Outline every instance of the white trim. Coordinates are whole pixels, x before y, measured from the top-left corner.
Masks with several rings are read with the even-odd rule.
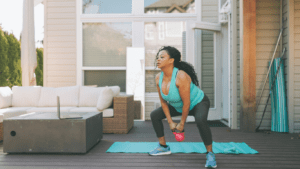
[[[139,15],[127,14],[84,14],[80,15],[80,18],[81,22],[132,22],[136,21],[145,22],[149,22],[168,21],[182,21],[191,20],[196,21],[197,17],[197,15],[195,14],[190,14],[187,13],[183,14],[156,14],[154,15],[148,14]]]
[[[200,22],[202,21],[202,0],[195,0],[195,11],[197,15],[197,21]]]
[[[45,24],[44,29],[44,43],[43,45],[44,49],[43,56],[44,54],[43,59],[43,85],[44,87],[48,87],[47,81],[48,79],[48,77],[47,70],[48,72],[47,63],[48,52],[45,51],[48,51],[48,27],[47,23],[48,19],[47,21],[48,15],[48,4],[47,0],[44,4],[44,26]]]
[[[143,22],[132,22],[132,47],[144,47],[145,39],[145,23]]]
[[[84,73],[82,69],[83,58],[82,57],[82,48],[83,44],[82,39],[82,23],[79,16],[81,15],[82,11],[82,2],[81,0],[77,0],[76,3],[76,25],[77,27],[76,32],[76,36],[77,42],[76,40],[77,50],[77,66],[76,64],[77,73],[76,84],[80,86],[82,86],[84,82]]]
[[[155,69],[155,67],[153,66],[148,66],[144,68],[146,69],[144,70],[161,70],[159,68]]]
[[[233,6],[232,11],[232,51],[232,127],[230,128],[234,129],[237,129],[237,2],[233,0],[232,5]]]
[[[126,67],[81,67],[81,70],[126,70]]]
[[[192,29],[193,23],[192,21],[187,21],[186,24],[186,61],[191,64],[195,67],[195,57],[194,57],[195,55],[194,44],[195,46],[194,41],[195,43],[194,36],[194,29]]]
[[[195,49],[195,62],[196,62],[198,66],[197,66],[195,71],[197,71],[197,76],[199,83],[200,89],[202,86],[201,87],[202,83],[202,30],[200,30],[199,34],[196,34],[196,30],[195,33],[196,37],[195,42],[197,46]],[[200,54],[200,56],[197,55]]]
[[[213,31],[221,31],[221,25],[220,23],[216,23],[202,22],[195,22],[191,25],[192,29],[199,29]]]

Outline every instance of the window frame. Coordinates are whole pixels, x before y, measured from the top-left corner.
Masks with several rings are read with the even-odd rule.
[[[77,79],[76,81],[77,85],[84,85],[84,70],[125,70],[126,72],[126,67],[113,67],[109,66],[103,67],[89,67],[83,66],[83,50],[82,46],[83,44],[82,40],[83,38],[82,31],[82,27],[83,23],[106,22],[132,22],[132,47],[144,47],[145,36],[139,36],[140,34],[133,32],[135,31],[140,32],[144,32],[144,22],[173,22],[180,21],[178,22],[191,21],[196,22],[201,16],[201,9],[197,9],[197,5],[196,5],[196,9],[195,13],[174,13],[164,14],[166,13],[158,14],[149,14],[144,13],[144,0],[132,0],[132,14],[82,14],[82,0],[76,0],[76,17],[77,23],[76,21],[77,26],[76,33],[77,40],[76,44],[77,48]],[[195,4],[201,4],[201,0],[195,0]],[[153,69],[155,67],[145,67],[145,70]]]

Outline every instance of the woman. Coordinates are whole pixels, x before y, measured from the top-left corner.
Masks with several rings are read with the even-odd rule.
[[[159,146],[148,154],[151,155],[166,155],[171,154],[170,147],[167,145],[165,140],[162,119],[167,118],[171,131],[177,130],[183,132],[186,119],[188,115],[194,115],[201,137],[207,150],[207,154],[206,155],[207,159],[205,167],[211,167],[215,168],[217,167],[214,154],[212,150],[212,136],[211,131],[207,122],[207,118],[210,105],[210,102],[208,98],[200,88],[198,88],[198,79],[192,66],[186,62],[180,61],[181,55],[177,49],[169,46],[164,46],[157,52],[156,59],[157,67],[163,71],[156,75],[156,85],[162,106],[151,112],[151,118],[153,126],[159,141]],[[178,124],[174,122],[171,117],[182,115],[181,120]]]

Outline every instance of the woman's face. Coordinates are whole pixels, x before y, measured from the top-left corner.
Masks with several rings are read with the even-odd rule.
[[[159,52],[157,62],[157,66],[158,68],[162,68],[171,64],[173,64],[172,59],[173,58],[170,58],[169,54],[164,50],[163,50]]]

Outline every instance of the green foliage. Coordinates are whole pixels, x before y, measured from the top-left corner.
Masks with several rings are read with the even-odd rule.
[[[43,48],[38,48],[36,49],[37,55],[37,68],[35,70],[36,78],[36,82],[38,86],[43,86]]]
[[[21,66],[20,49],[20,45],[19,41],[15,38],[13,34],[8,34],[10,35],[6,35],[6,37],[8,41],[9,46],[8,47],[8,58],[9,76],[9,81],[8,79],[9,85],[10,87],[15,86],[22,86],[21,79],[22,74],[21,73]]]
[[[8,86],[9,82],[8,84],[9,73],[8,60],[7,51],[8,53],[8,42],[5,34],[7,34],[7,33],[2,31],[2,29],[0,29],[0,86]]]
[[[0,24],[0,86],[10,86],[8,87],[17,86],[22,86],[22,81],[21,60],[21,34],[20,37],[20,41],[17,40],[13,34],[8,34],[8,32],[2,30]],[[36,79],[37,85],[42,86],[43,86],[43,48],[38,48],[36,49],[37,57],[37,68],[35,69]]]

